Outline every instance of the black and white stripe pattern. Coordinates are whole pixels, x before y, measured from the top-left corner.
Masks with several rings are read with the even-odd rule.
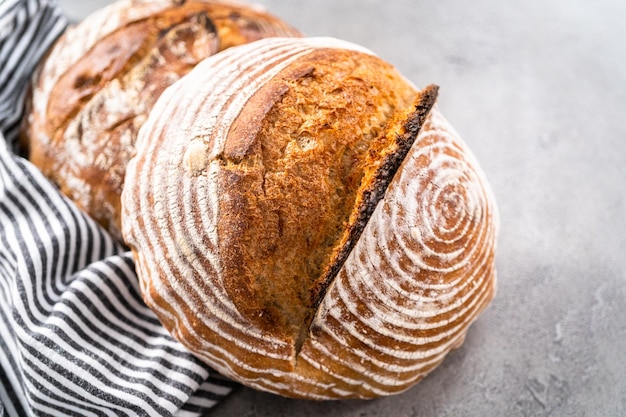
[[[203,414],[231,391],[233,383],[217,375],[191,355],[169,335],[140,298],[132,256],[64,197],[29,163],[14,153],[16,135],[22,111],[22,102],[28,79],[36,63],[66,26],[65,19],[52,1],[0,0],[0,416],[59,415],[102,416],[169,415],[189,416]]]
[[[20,120],[22,103],[26,92],[25,86],[36,63],[66,26],[66,21],[59,9],[52,1],[41,0],[37,1],[9,0],[0,0],[0,130],[11,144],[17,135]]]

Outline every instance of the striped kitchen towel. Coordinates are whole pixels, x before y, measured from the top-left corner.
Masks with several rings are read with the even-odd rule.
[[[22,102],[32,70],[46,50],[66,26],[66,20],[54,2],[43,0],[0,0],[0,416],[121,416],[202,415],[232,390],[233,383],[217,374],[195,358],[170,336],[140,298],[132,256],[69,201],[27,161],[16,154],[16,138],[22,112]]]

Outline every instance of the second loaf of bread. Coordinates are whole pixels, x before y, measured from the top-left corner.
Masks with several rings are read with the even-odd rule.
[[[119,0],[97,11],[63,34],[42,62],[35,74],[29,108],[22,132],[22,141],[30,160],[73,201],[117,238],[121,238],[120,225],[120,199],[127,162],[133,154],[136,135],[156,100],[164,89],[189,71],[202,59],[233,46],[272,36],[299,36],[298,32],[286,23],[262,10],[228,0],[195,0],[191,1],[159,0],[149,1]]]
[[[173,336],[217,370],[247,385],[286,396],[317,399],[340,398],[369,398],[393,394],[409,388],[437,366],[449,351],[461,344],[468,328],[493,297],[495,289],[494,261],[497,214],[491,191],[474,157],[436,108],[437,87],[416,90],[396,69],[370,52],[350,43],[328,38],[285,39],[275,38],[233,48],[207,59],[162,95],[139,134],[138,155],[130,162],[122,200],[124,237],[134,251],[143,297]]]

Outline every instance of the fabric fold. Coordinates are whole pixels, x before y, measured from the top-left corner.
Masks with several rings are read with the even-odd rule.
[[[0,6],[0,416],[61,415],[164,415],[202,415],[232,391],[234,383],[220,376],[193,356],[170,336],[141,298],[131,254],[67,199],[30,163],[15,153],[24,95],[33,69],[55,39],[62,33],[68,22],[53,1],[3,0]]]

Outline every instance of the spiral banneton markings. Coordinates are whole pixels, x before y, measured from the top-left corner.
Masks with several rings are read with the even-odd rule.
[[[229,50],[204,62],[181,81],[169,88],[157,103],[150,117],[140,131],[137,148],[141,150],[129,166],[123,197],[124,236],[134,249],[144,298],[176,338],[219,371],[252,387],[290,396],[310,398],[375,397],[404,391],[436,367],[450,350],[460,345],[470,324],[494,296],[495,287],[494,259],[497,213],[489,187],[472,154],[436,108],[431,111],[414,144],[341,269],[324,296],[311,325],[309,335],[298,351],[290,340],[261,331],[241,315],[225,290],[219,252],[219,156],[231,124],[250,97],[266,82],[301,57],[319,48],[341,48],[370,53],[352,44],[325,38],[271,39]]]
[[[312,325],[314,337],[300,355],[313,364],[339,359],[346,368],[355,370],[359,377],[354,379],[355,389],[365,390],[369,396],[387,395],[407,388],[420,379],[440,362],[449,351],[461,343],[469,325],[493,297],[495,289],[495,273],[493,262],[497,216],[489,188],[472,156],[439,111],[434,108],[400,169],[326,296]]]

